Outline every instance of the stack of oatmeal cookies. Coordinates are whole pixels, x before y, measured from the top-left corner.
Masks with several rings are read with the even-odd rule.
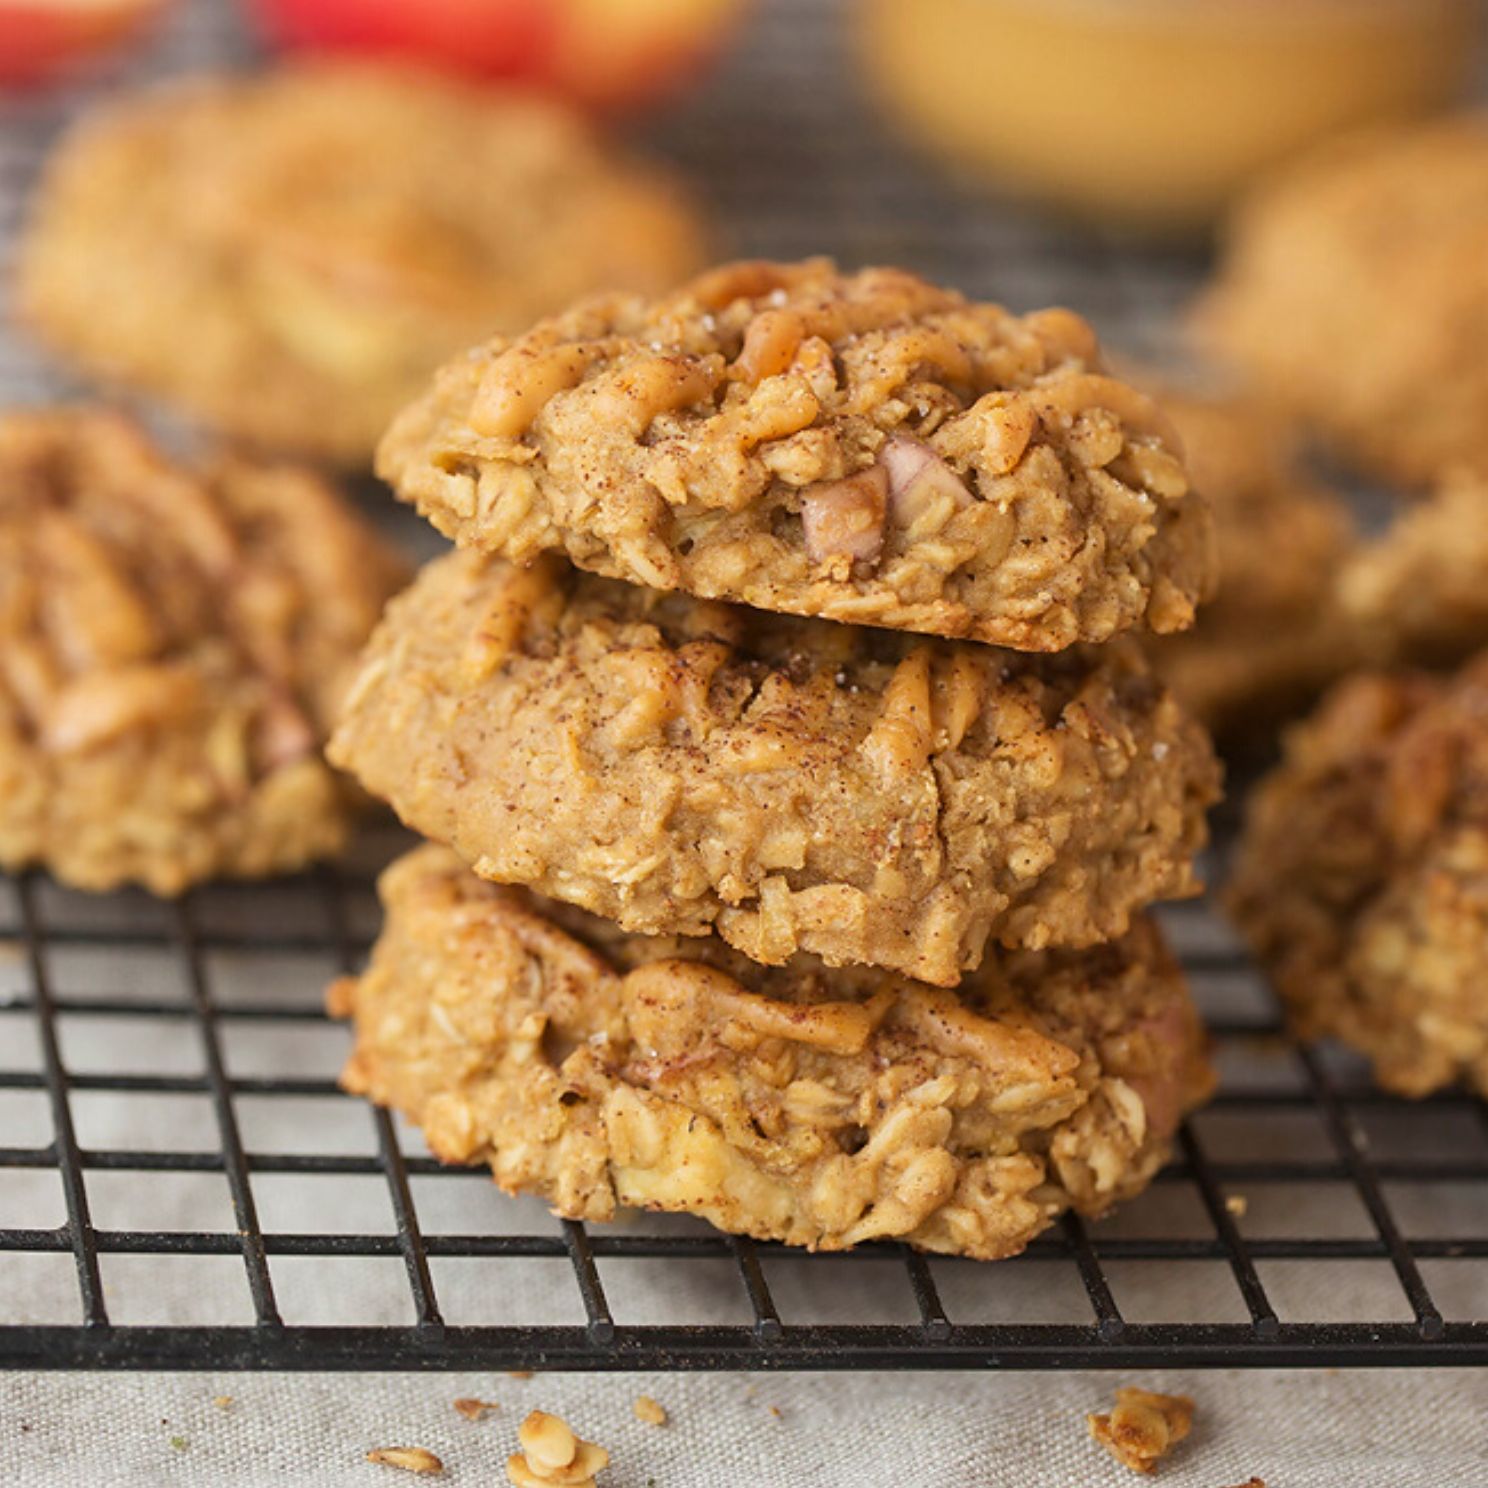
[[[1165,1158],[1177,1122],[1211,1087],[1200,1024],[1146,905],[1188,893],[1219,775],[1207,736],[1151,673],[1140,636],[1184,630],[1211,583],[1211,531],[1169,423],[1146,396],[1104,374],[1091,331],[1067,311],[1018,317],[889,269],[847,274],[813,263],[726,265],[661,299],[602,297],[452,361],[384,437],[378,467],[399,493],[458,543],[390,607],[353,684],[329,753],[430,841],[385,873],[387,922],[368,971],[332,993],[358,1032],[346,1084],[410,1114],[444,1160],[488,1162],[503,1188],[540,1194],[560,1215],[603,1220],[625,1205],[696,1213],[729,1230],[824,1249],[893,1236],[930,1250],[990,1258],[1014,1253],[1068,1208],[1095,1214],[1142,1187]]]

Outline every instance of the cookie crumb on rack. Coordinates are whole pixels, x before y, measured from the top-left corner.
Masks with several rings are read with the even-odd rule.
[[[1151,1473],[1161,1458],[1190,1432],[1194,1414],[1194,1402],[1188,1397],[1166,1395],[1124,1386],[1116,1391],[1116,1404],[1109,1414],[1089,1414],[1086,1419],[1092,1436],[1124,1465],[1137,1472]]]
[[[369,1450],[366,1454],[366,1461],[421,1475],[434,1475],[444,1472],[444,1464],[438,1456],[429,1450],[418,1447],[394,1446]]]
[[[461,1416],[468,1420],[475,1421],[482,1419],[486,1414],[500,1409],[499,1403],[471,1397],[463,1397],[455,1399],[452,1406]]]
[[[518,1430],[520,1451],[509,1456],[506,1465],[508,1480],[517,1488],[585,1488],[596,1488],[595,1475],[609,1464],[609,1452],[602,1447],[579,1437],[560,1417],[535,1409],[524,1420]]]
[[[662,1426],[668,1423],[668,1414],[665,1408],[653,1398],[643,1394],[636,1398],[633,1409],[637,1419],[653,1426]]]
[[[1225,1207],[1228,1213],[1236,1218],[1243,1218],[1248,1211],[1248,1199],[1245,1195],[1233,1194],[1225,1198]]]

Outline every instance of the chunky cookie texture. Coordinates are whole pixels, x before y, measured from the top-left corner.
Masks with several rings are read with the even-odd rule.
[[[1488,114],[1474,113],[1422,126],[1367,134],[1325,147],[1258,192],[1233,219],[1218,283],[1200,308],[1199,335],[1327,436],[1339,451],[1373,471],[1412,484],[1429,484],[1449,466],[1488,464],[1488,359],[1482,355],[1482,330],[1488,307]]]
[[[1335,591],[1339,576],[1359,545],[1354,523],[1344,502],[1304,471],[1295,435],[1280,418],[1247,399],[1163,393],[1160,401],[1182,435],[1193,477],[1213,508],[1220,577],[1216,598],[1204,607],[1193,631],[1148,642],[1153,665],[1179,696],[1209,727],[1228,739],[1262,731],[1307,703],[1321,688],[1363,657],[1353,622],[1342,610]]]
[[[1282,764],[1253,797],[1228,896],[1233,915],[1273,978],[1305,1036],[1334,1035],[1367,1054],[1382,1085],[1416,1097],[1461,1078],[1488,1094],[1488,1008],[1483,978],[1488,961],[1488,658],[1480,658],[1454,679],[1364,674],[1338,685],[1313,718],[1293,732]]]
[[[1144,627],[1163,634],[1187,627],[1213,576],[1208,511],[1191,489],[1172,428],[1148,398],[1104,373],[1094,335],[1080,318],[1057,309],[1021,318],[887,268],[842,275],[824,260],[795,265],[744,262],[716,269],[660,301],[618,295],[588,301],[513,340],[497,339],[444,367],[429,391],[398,418],[379,449],[378,471],[457,543],[524,562],[555,548],[591,572],[778,611],[1050,651]]]
[[[330,753],[423,835],[452,846],[485,878],[528,885],[645,933],[718,933],[752,958],[775,965],[806,949],[833,963],[879,964],[949,987],[980,961],[987,939],[1013,946],[1084,945],[1122,933],[1143,904],[1195,890],[1190,858],[1204,839],[1203,811],[1217,794],[1217,770],[1207,737],[1150,675],[1137,647],[1123,644],[1044,657],[769,614],[600,579],[550,557],[527,569],[459,550],[433,563],[392,607],[365,655]]]
[[[0,415],[0,865],[11,870],[38,863],[79,887],[102,890],[130,880],[170,895],[209,875],[255,876],[293,869],[340,849],[350,822],[352,795],[321,759],[320,747],[349,669],[386,599],[405,575],[401,564],[324,483],[301,471],[225,459],[197,473],[172,465],[131,424],[105,413],[57,409]]]
[[[827,1250],[894,1237],[926,1250],[992,1259],[1016,1253],[1068,1207],[1092,1215],[1139,1191],[1164,1161],[1177,1120],[1212,1088],[1201,1030],[1181,977],[1151,923],[1140,921],[1121,941],[1092,950],[992,957],[953,994],[871,971],[828,970],[808,955],[767,971],[711,938],[679,940],[630,936],[584,913],[477,880],[449,852],[426,846],[394,864],[380,883],[388,918],[367,973],[332,988],[332,1010],[355,1020],[356,1046],[342,1077],[345,1087],[408,1113],[444,1162],[487,1163],[504,1190],[538,1194],[563,1217],[607,1221],[622,1206],[694,1213],[729,1231]]]
[[[287,448],[363,466],[389,421],[448,356],[494,332],[511,333],[599,288],[662,291],[695,270],[704,256],[697,220],[668,179],[613,156],[570,114],[529,97],[369,64],[316,62],[249,75],[194,78],[122,101],[90,117],[64,141],[47,169],[20,256],[18,302],[23,317],[58,351],[92,374],[165,398],[222,431],[270,448]]]

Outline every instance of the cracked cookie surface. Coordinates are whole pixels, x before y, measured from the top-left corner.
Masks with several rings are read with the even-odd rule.
[[[991,958],[953,994],[870,970],[828,970],[809,955],[766,970],[709,937],[683,940],[632,936],[580,911],[478,880],[447,850],[424,846],[387,869],[379,886],[388,917],[366,973],[332,988],[332,1010],[355,1021],[356,1046],[341,1078],[346,1088],[408,1113],[444,1162],[487,1163],[504,1190],[538,1195],[564,1217],[607,1221],[623,1206],[698,1214],[725,1230],[827,1250],[892,1237],[926,1250],[991,1259],[1014,1254],[1069,1207],[1092,1215],[1141,1190],[1165,1159],[1177,1120],[1212,1088],[1203,1036],[1181,975],[1151,923],[1141,919],[1122,940],[1084,952],[1009,953]]]
[[[453,847],[485,878],[528,885],[645,933],[718,933],[754,959],[777,964],[802,948],[833,962],[878,964],[947,986],[980,961],[987,938],[1008,945],[1088,944],[1122,933],[1143,904],[1195,891],[1190,859],[1204,838],[1203,811],[1218,792],[1209,739],[1150,674],[1138,648],[1126,642],[1043,657],[750,610],[587,575],[550,556],[528,569],[459,550],[432,563],[390,609],[368,649],[329,752],[423,835]]]
[[[365,466],[386,425],[445,358],[493,332],[514,333],[580,295],[612,287],[660,292],[699,267],[702,237],[691,211],[666,177],[617,158],[568,112],[528,97],[367,63],[301,62],[250,76],[193,78],[108,106],[66,138],[47,169],[22,249],[17,299],[22,315],[58,351],[97,376],[164,398],[218,429],[256,444]]]
[[[1381,130],[1331,144],[1284,172],[1245,203],[1231,223],[1218,280],[1199,308],[1199,337],[1332,440],[1340,452],[1374,472],[1412,484],[1427,484],[1456,464],[1488,469],[1488,360],[1482,356],[1482,327],[1488,315],[1488,114],[1478,112],[1407,129]]]
[[[524,562],[549,549],[596,573],[771,610],[1049,651],[1143,627],[1162,634],[1187,627],[1213,576],[1208,510],[1190,487],[1172,429],[1149,398],[1105,374],[1091,328],[1066,310],[1019,317],[888,268],[841,275],[828,262],[727,264],[655,302],[627,295],[588,300],[513,340],[498,339],[445,366],[428,392],[400,415],[379,448],[378,472],[456,542]]]
[[[1334,1035],[1367,1054],[1382,1085],[1418,1097],[1460,1078],[1488,1095],[1488,1003],[1483,994],[1484,967],[1488,965],[1488,658],[1479,658],[1454,678],[1364,674],[1339,683],[1313,717],[1291,733],[1283,762],[1253,795],[1227,898],[1233,915],[1265,966],[1304,1036]]]
[[[71,884],[95,890],[135,881],[168,895],[209,876],[255,876],[294,869],[340,849],[354,808],[349,786],[327,767],[319,751],[348,672],[387,598],[405,576],[403,566],[327,485],[305,471],[225,459],[196,473],[169,463],[134,426],[109,413],[61,409],[0,415],[0,863],[10,870],[40,863]]]
[[[1220,574],[1216,597],[1204,606],[1192,631],[1148,642],[1154,666],[1198,717],[1217,733],[1233,737],[1265,728],[1306,702],[1324,685],[1361,659],[1357,639],[1334,594],[1337,577],[1359,543],[1352,518],[1343,500],[1311,478],[1302,467],[1296,438],[1280,419],[1247,400],[1162,392],[1159,399],[1181,434],[1196,486],[1206,495],[1213,513]]]

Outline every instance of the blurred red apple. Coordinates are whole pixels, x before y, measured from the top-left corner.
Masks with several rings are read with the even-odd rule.
[[[0,0],[0,85],[29,85],[44,82],[68,70],[75,64],[124,40],[162,7],[163,0]]]
[[[744,0],[250,0],[268,36],[279,45],[317,50],[344,50],[401,55],[450,70],[523,82],[600,110],[648,103],[670,92],[695,75],[720,48]]]

